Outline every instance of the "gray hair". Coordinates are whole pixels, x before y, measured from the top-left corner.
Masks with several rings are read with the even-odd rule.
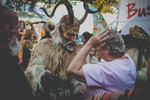
[[[109,30],[109,33],[105,36],[110,36],[110,38],[106,40],[106,43],[103,48],[105,48],[107,45],[109,47],[109,51],[112,56],[117,57],[122,57],[125,53],[125,48],[124,41],[120,33],[119,35],[119,32],[114,30],[113,30]]]

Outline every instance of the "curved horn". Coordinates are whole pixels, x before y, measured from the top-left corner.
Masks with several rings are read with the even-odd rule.
[[[56,6],[55,6],[53,10],[49,16],[51,18],[52,18],[56,10],[56,9],[59,5],[64,3],[64,0],[60,0],[60,2],[58,2]]]
[[[54,8],[50,15],[48,14],[44,8],[39,8],[41,9],[45,12],[48,17],[52,18],[55,12],[57,7],[61,4],[64,4],[66,6],[70,20],[70,24],[73,24],[74,20],[74,14],[72,9],[72,5],[67,1],[69,0],[62,0],[59,2],[58,3]]]
[[[72,5],[67,1],[69,0],[65,0],[64,3],[65,7],[66,6],[68,13],[70,21],[70,24],[73,24],[74,20],[74,13],[72,9]]]
[[[79,20],[79,23],[82,24],[85,20],[88,14],[88,7],[87,0],[85,0],[83,6],[84,4],[85,12],[85,13],[83,17],[81,17],[83,18]]]
[[[51,18],[45,9],[41,7],[40,9],[42,9],[47,16]]]

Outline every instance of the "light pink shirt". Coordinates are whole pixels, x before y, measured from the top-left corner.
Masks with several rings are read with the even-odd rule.
[[[112,61],[108,62],[103,62],[96,64],[85,64],[83,67],[82,66],[83,70],[87,84],[86,85],[84,88],[84,99],[88,99],[87,98],[94,95],[98,93],[106,93],[112,91],[120,91],[122,92],[127,89],[131,89],[135,87],[134,86],[136,79],[136,66],[132,59],[131,59],[129,55],[126,54],[124,55],[128,57],[128,59],[116,59]]]

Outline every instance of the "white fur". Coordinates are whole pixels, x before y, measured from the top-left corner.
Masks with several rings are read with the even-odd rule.
[[[11,38],[10,42],[9,42],[9,47],[11,51],[10,51],[10,53],[12,56],[17,56],[20,48],[20,44],[17,38],[16,38],[15,39],[14,38]],[[15,45],[13,45],[15,41]],[[14,40],[13,39],[14,39]]]

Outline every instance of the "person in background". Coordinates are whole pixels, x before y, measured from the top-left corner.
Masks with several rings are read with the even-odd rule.
[[[21,67],[23,71],[25,71],[28,65],[30,59],[31,53],[31,51],[34,46],[38,41],[38,36],[34,28],[32,23],[30,21],[26,21],[25,24],[25,32],[26,33],[22,34],[20,42],[20,48],[18,56],[19,60],[19,64]]]
[[[90,64],[94,63],[92,64],[97,63],[98,63],[98,61],[96,57],[96,55],[97,47],[93,47],[90,51],[88,56],[87,56],[85,64],[86,63],[92,63]],[[84,32],[82,35],[82,40],[84,46],[86,43],[93,35],[88,32]]]
[[[87,86],[84,91],[84,99],[86,99],[93,95],[97,94],[98,93],[106,93],[112,91],[120,91],[122,92],[127,89],[133,89],[135,84],[136,78],[136,67],[134,62],[130,57],[129,55],[125,54],[125,47],[124,42],[121,35],[116,31],[112,30],[104,30],[106,31],[101,31],[90,38],[87,42],[81,49],[72,61],[69,66],[67,70],[72,76],[78,80],[86,83],[88,85]],[[86,58],[89,53],[89,51],[95,46],[97,46],[99,49],[100,54],[101,52],[101,57],[106,61],[104,62],[103,62],[95,64],[84,64]]]
[[[94,64],[98,63],[98,61],[96,57],[97,47],[92,47],[92,48],[89,53],[89,62],[90,64]]]
[[[16,57],[18,53],[20,46],[18,39],[19,30],[19,23],[17,14],[12,10],[6,6],[2,5],[0,5],[0,58],[1,72],[0,70],[1,76],[0,88],[1,94],[1,99],[8,100],[12,99],[13,100],[35,100],[35,98],[32,93],[32,89],[31,89],[29,84],[23,72],[19,66],[18,63],[14,57]]]
[[[144,87],[147,82],[147,75],[146,77],[147,67],[148,55],[150,51],[150,39],[149,34],[145,31],[144,30],[142,27],[138,27],[136,24],[134,27],[130,27],[129,32],[129,34],[125,35],[123,35],[123,38],[125,42],[126,48],[126,53],[132,58],[136,65],[137,72],[137,76],[136,83],[135,87]]]
[[[97,47],[92,47],[91,50],[90,50],[85,62],[86,63],[94,64],[98,63],[98,61],[96,57]],[[83,44],[85,45],[88,40],[85,40],[87,41]]]
[[[82,39],[83,45],[92,37],[92,36],[93,35],[88,32],[84,32],[82,35]]]

